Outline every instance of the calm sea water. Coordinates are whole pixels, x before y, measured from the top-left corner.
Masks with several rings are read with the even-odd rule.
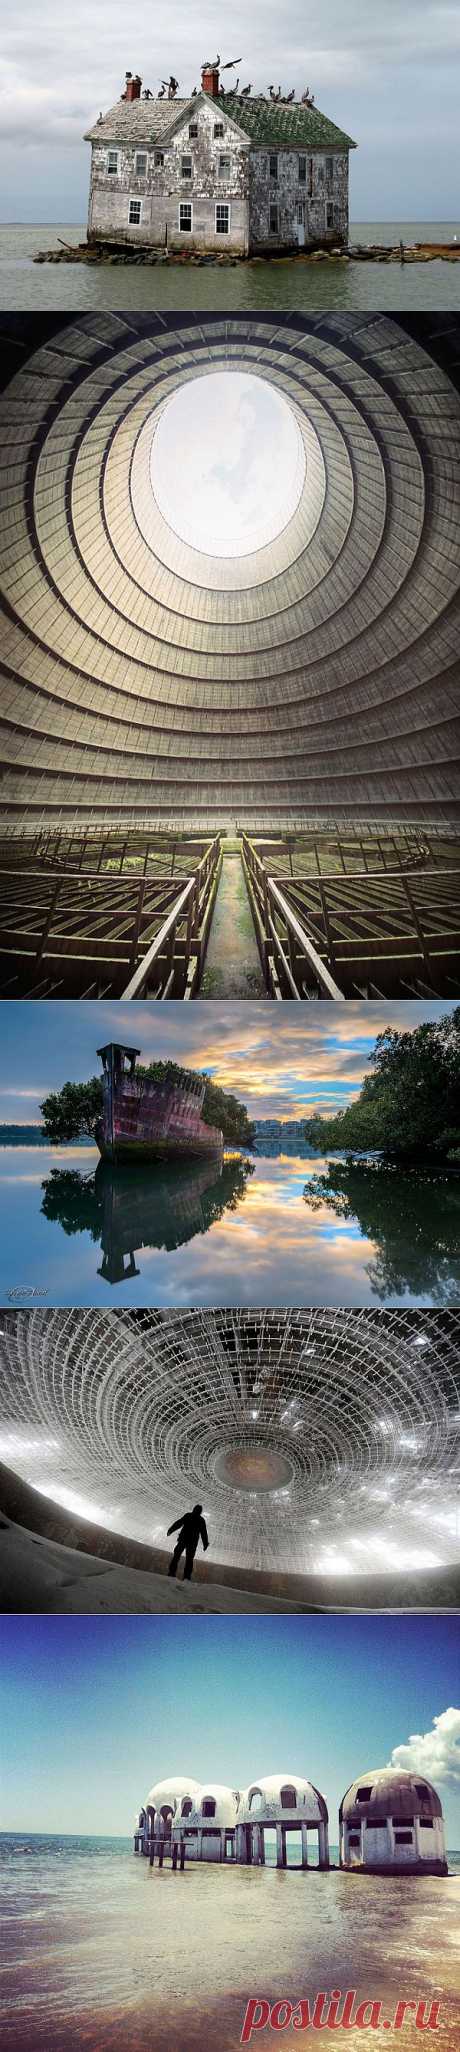
[[[220,266],[199,268],[171,264],[152,269],[78,266],[33,266],[34,254],[57,247],[61,240],[75,245],[86,238],[84,225],[8,225],[0,228],[0,304],[3,309],[72,310],[84,311],[106,309],[158,310],[211,309],[256,312],[263,308],[308,311],[319,309],[370,310],[458,309],[460,305],[460,266],[440,261],[419,265],[321,264],[309,267],[300,261],[254,262],[229,268]],[[426,239],[450,244],[460,233],[460,219],[449,222],[352,222],[351,241],[409,244]]]
[[[357,1988],[358,1999],[382,1999],[386,2017],[392,2017],[398,1999],[441,1999],[439,2043],[448,2052],[459,2046],[460,2002],[456,1998],[455,1935],[460,1899],[460,1854],[449,1855],[450,1878],[387,1878],[190,1865],[183,1876],[153,1869],[133,1855],[129,1839],[2,1836],[0,1839],[4,1917],[4,1951],[2,2052],[164,2052],[235,2052],[247,2001],[254,1994],[295,2001],[321,1990]],[[321,2052],[345,2042],[366,2052],[381,2041],[371,2029],[344,2034],[326,2029],[314,2033]],[[398,2040],[410,2052],[422,2041],[408,2020]],[[309,2046],[305,2033],[286,2031],[284,2042]]]
[[[212,1162],[118,1170],[100,1162],[95,1148],[0,1147],[0,1303],[27,1303],[35,1298],[47,1305],[124,1304],[261,1306],[341,1305],[453,1305],[460,1298],[460,1177],[397,1172],[366,1160],[351,1165],[342,1157],[253,1158],[227,1155],[220,1174]]]

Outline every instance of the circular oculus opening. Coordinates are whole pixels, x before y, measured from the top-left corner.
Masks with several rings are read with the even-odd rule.
[[[226,1451],[219,1456],[215,1464],[215,1474],[218,1479],[233,1488],[250,1492],[274,1491],[289,1485],[292,1479],[292,1466],[288,1459],[268,1447],[246,1446]]]
[[[214,557],[240,557],[264,548],[282,532],[296,511],[305,481],[306,463],[304,444],[295,415],[287,401],[267,379],[238,371],[222,371],[189,380],[171,397],[160,416],[152,441],[150,465],[151,488],[160,511],[175,535],[196,550]]]

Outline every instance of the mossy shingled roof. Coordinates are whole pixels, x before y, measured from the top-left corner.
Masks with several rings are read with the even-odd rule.
[[[318,148],[348,149],[357,147],[353,139],[340,129],[315,106],[309,107],[300,103],[278,104],[264,98],[244,99],[226,94],[221,103],[223,110],[249,137],[254,146],[272,149],[297,148],[308,150]]]

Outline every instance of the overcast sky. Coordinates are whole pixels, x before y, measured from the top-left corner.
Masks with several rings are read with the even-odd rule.
[[[460,11],[454,0],[347,0],[288,0],[283,8],[273,0],[234,0],[227,34],[226,18],[203,0],[190,9],[173,0],[165,10],[143,9],[130,16],[123,0],[82,0],[74,7],[38,0],[0,0],[2,39],[2,102],[0,119],[1,217],[5,220],[83,222],[86,216],[90,148],[81,141],[84,130],[120,96],[126,69],[139,70],[145,84],[157,93],[160,79],[173,70],[185,95],[199,82],[201,61],[220,50],[223,60],[240,57],[240,82],[263,92],[271,82],[301,94],[308,84],[319,107],[356,139],[359,148],[351,167],[351,219],[454,220],[459,203],[459,132],[458,113]]]
[[[424,1020],[439,1021],[452,1007],[438,1000],[399,1002],[353,1001],[342,1005],[315,1000],[299,1006],[273,1006],[252,1002],[185,1005],[171,1000],[166,1007],[148,1002],[137,1004],[49,1001],[37,1006],[15,1000],[0,1008],[0,1122],[34,1122],[40,1119],[39,1104],[48,1092],[60,1089],[66,1080],[81,1081],[100,1071],[96,1048],[115,1038],[139,1046],[144,1060],[169,1059],[211,1074],[221,1086],[236,1093],[247,1105],[251,1117],[299,1118],[316,1110],[333,1111],[353,1100],[360,1088],[377,1035],[389,1025],[400,1031],[411,1030]]]

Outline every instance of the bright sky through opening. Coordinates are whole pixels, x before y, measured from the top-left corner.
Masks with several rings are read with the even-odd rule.
[[[197,550],[215,556],[235,557],[259,550],[281,533],[297,508],[305,477],[305,456],[302,438],[294,414],[284,398],[265,380],[252,374],[224,371],[188,381],[164,408],[153,439],[151,463],[152,489],[164,517],[177,536]]]

